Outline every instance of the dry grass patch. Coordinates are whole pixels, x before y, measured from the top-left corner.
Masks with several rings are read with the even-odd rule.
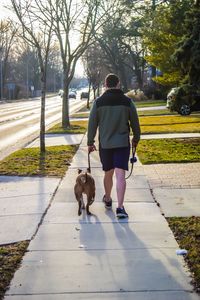
[[[188,254],[185,257],[185,259],[193,276],[193,283],[197,291],[200,292],[200,217],[196,217],[195,216],[191,217],[177,217],[167,218],[170,227],[173,232],[176,239],[180,247],[180,248],[188,250]]]
[[[45,155],[40,155],[40,148],[27,148],[19,150],[13,153],[4,159],[0,163],[0,174],[3,175],[28,176],[48,176],[63,177],[69,166],[74,155],[78,148],[78,145],[70,145],[66,146],[56,146],[46,147],[46,151]]]
[[[21,242],[9,245],[4,246],[0,246],[0,300],[2,300],[5,293],[12,279],[15,272],[18,268],[29,244],[28,240],[23,242]]]

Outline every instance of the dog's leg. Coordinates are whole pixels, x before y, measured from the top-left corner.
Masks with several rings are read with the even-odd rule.
[[[90,203],[91,201],[91,197],[89,196],[88,195],[87,200],[86,211],[88,215],[92,215],[91,214],[89,210]]]
[[[82,194],[76,193],[75,191],[75,195],[77,202],[78,200],[78,216],[80,216],[82,212]]]
[[[81,200],[79,200],[78,205],[78,215],[79,217],[82,213],[82,205]]]
[[[81,196],[83,195],[79,196],[78,205],[78,215],[80,216],[82,213],[82,209],[85,209],[85,205],[83,200],[83,196]]]
[[[84,205],[83,194],[81,197],[81,205],[82,209],[85,209],[85,203]]]

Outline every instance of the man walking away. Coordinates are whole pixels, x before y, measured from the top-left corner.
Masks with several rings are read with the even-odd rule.
[[[130,127],[133,133],[132,146],[136,147],[140,139],[140,127],[137,112],[133,101],[126,96],[124,94],[120,88],[120,82],[118,77],[114,74],[108,74],[105,79],[105,85],[106,89],[104,93],[94,101],[89,117],[88,130],[88,141],[87,141],[89,153],[96,150],[95,141],[94,139],[96,135],[97,129],[99,129],[99,152],[100,158],[104,172],[104,184],[105,194],[103,198],[103,201],[107,209],[112,208],[112,201],[111,194],[113,183],[113,175],[115,172],[116,180],[116,188],[118,204],[116,211],[117,218],[127,218],[128,215],[124,207],[124,197],[126,189],[125,171],[128,170],[128,166],[130,151]]]

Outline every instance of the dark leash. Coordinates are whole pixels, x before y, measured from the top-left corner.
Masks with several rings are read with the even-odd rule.
[[[91,173],[91,169],[90,160],[90,152],[88,152],[88,168],[87,169],[88,173]]]
[[[126,180],[132,175],[134,163],[137,162],[137,158],[135,156],[136,151],[136,147],[135,147],[132,145],[131,149],[132,147],[132,157],[130,158],[131,168],[129,175],[125,178]]]
[[[132,175],[134,163],[137,162],[137,158],[135,156],[136,151],[136,147],[133,147],[132,145],[132,157],[130,159],[131,166],[131,170],[128,176],[125,178],[126,180]],[[88,152],[88,167],[87,169],[88,173],[91,173],[91,169],[90,158],[90,153],[92,152]]]
[[[137,160],[137,158],[135,156],[136,148],[132,146],[131,148],[132,150],[132,157],[130,159],[131,166],[131,170],[129,174],[125,179],[127,179],[131,176],[133,172],[133,168],[134,164]],[[90,156],[90,153],[92,152],[88,152],[88,167],[87,169],[88,173],[91,173]]]

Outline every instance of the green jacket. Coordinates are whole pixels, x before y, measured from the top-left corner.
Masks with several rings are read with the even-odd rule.
[[[134,104],[132,100],[123,94],[123,92],[119,89],[108,89],[98,98],[94,102],[90,113],[88,127],[88,138],[87,142],[88,146],[94,144],[97,128],[99,128],[99,140],[101,147],[107,149],[111,148],[126,147],[129,145],[129,141],[130,129],[131,128],[133,133],[134,139],[137,143],[140,139],[140,127],[137,112]]]

